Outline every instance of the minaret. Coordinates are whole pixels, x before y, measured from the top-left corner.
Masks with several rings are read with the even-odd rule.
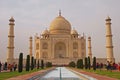
[[[90,61],[92,65],[92,51],[91,47],[92,49],[91,42],[91,37],[88,37],[88,56],[90,57]]]
[[[14,60],[14,24],[15,26],[14,21],[15,21],[13,17],[11,17],[9,21],[10,22],[9,25],[10,26],[8,36],[8,45],[7,49],[8,47],[7,54],[7,60],[8,64],[13,64]]]
[[[29,40],[29,52],[30,58],[33,56],[32,51],[33,50],[32,43],[32,37],[30,37]]]
[[[111,25],[111,20],[109,16],[108,16],[106,20],[106,51],[107,57],[107,61],[111,62],[115,62],[115,60],[113,54],[113,49],[112,38]]]

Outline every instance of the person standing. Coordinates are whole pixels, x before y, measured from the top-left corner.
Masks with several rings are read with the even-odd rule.
[[[17,68],[17,64],[14,64],[14,70],[15,72]]]

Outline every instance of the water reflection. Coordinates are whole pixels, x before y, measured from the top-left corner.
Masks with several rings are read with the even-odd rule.
[[[50,72],[41,78],[36,80],[83,80],[81,79],[80,78],[80,77],[69,70],[64,67],[59,67],[54,70]]]
[[[38,80],[59,80],[61,79],[59,78],[43,78],[41,79]],[[83,79],[75,78],[62,78],[61,80],[81,80]]]

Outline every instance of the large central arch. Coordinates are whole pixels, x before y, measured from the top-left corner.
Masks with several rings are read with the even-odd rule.
[[[54,58],[65,58],[66,56],[66,46],[64,42],[57,42],[55,45],[54,50],[55,54],[54,52]]]

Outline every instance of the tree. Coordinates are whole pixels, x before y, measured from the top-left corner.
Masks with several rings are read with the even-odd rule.
[[[69,67],[75,67],[75,63],[76,62],[72,61],[69,63]]]
[[[32,55],[31,60],[31,70],[33,70],[34,66],[34,57]]]
[[[89,71],[91,67],[90,58],[88,55],[88,65]]]
[[[7,62],[5,62],[4,70],[7,70]]]
[[[85,57],[85,61],[84,66],[85,64],[85,69],[89,68],[88,67],[87,61],[87,57]]]
[[[41,60],[41,69],[44,69],[44,62],[45,61]]]
[[[80,68],[83,69],[83,59],[80,59]]]
[[[78,59],[77,62],[77,68],[80,68],[80,59]]]
[[[34,59],[34,69],[36,66],[36,59]]]
[[[46,67],[52,67],[52,63],[51,62],[47,62],[46,65]]]
[[[26,66],[26,71],[29,71],[30,67],[30,55],[27,55]]]
[[[37,60],[37,69],[39,69],[39,60]]]
[[[18,68],[18,72],[22,72],[23,68],[23,53],[20,53],[19,58]]]
[[[78,59],[77,64],[77,68],[83,69],[83,59]]]
[[[96,70],[96,57],[94,57],[93,60],[93,70]]]

